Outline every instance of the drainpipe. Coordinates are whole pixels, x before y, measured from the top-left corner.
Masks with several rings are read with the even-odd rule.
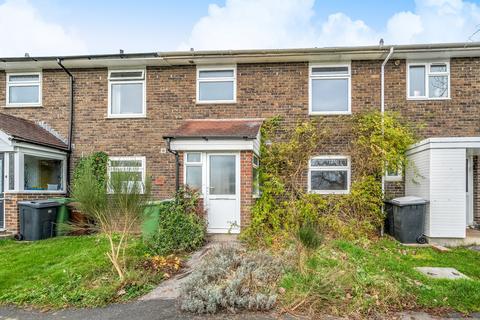
[[[385,82],[384,78],[385,70],[385,66],[394,52],[394,48],[395,47],[391,46],[389,52],[387,56],[384,60],[381,66],[381,122],[382,138],[384,134],[384,124],[385,102]],[[382,175],[382,194],[386,193],[385,192],[385,172],[383,172]]]
[[[392,45],[387,56],[384,60],[381,66],[381,121],[382,139],[384,135],[384,124],[385,102],[385,66],[394,52],[394,48]],[[382,181],[381,180],[382,188],[382,194],[384,197],[385,193],[385,172],[383,172],[381,177]],[[383,238],[384,232],[384,228],[383,223],[380,232],[380,236],[382,236]],[[382,212],[384,212],[384,205],[382,201]]]
[[[71,175],[70,171],[71,163],[72,144],[73,138],[73,131],[74,109],[74,81],[75,83],[74,77],[70,71],[62,64],[62,59],[57,57],[57,63],[62,69],[69,77],[70,81],[70,90],[69,109],[68,140],[67,147],[68,145],[67,164],[67,177],[66,181],[67,187],[67,193],[70,193]]]
[[[168,138],[166,139],[167,145],[167,151],[175,156],[175,172],[176,170],[175,179],[175,191],[178,191],[180,187],[179,182],[179,167],[180,169],[179,155],[178,151],[174,150],[171,149],[171,139],[173,138]]]

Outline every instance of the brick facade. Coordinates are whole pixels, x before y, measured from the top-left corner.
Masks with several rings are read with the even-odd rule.
[[[237,104],[196,104],[196,66],[147,67],[146,79],[147,118],[131,119],[107,119],[108,93],[108,72],[107,68],[75,69],[71,70],[75,77],[75,109],[73,161],[93,151],[105,151],[111,156],[145,156],[147,160],[147,173],[152,176],[154,196],[159,199],[171,198],[175,187],[175,163],[173,155],[165,151],[166,145],[162,136],[176,128],[186,119],[235,118],[267,118],[277,115],[283,116],[283,127],[292,127],[299,121],[309,118],[308,111],[309,64],[305,62],[292,63],[279,63],[237,64]],[[419,125],[416,129],[419,138],[446,136],[480,136],[480,100],[477,95],[480,90],[480,58],[455,58],[450,60],[451,76],[451,99],[438,101],[409,101],[406,97],[406,60],[392,60],[386,65],[385,82],[385,100],[386,110],[398,111],[412,123]],[[0,112],[6,113],[37,121],[45,121],[63,136],[67,138],[68,122],[69,82],[66,74],[58,70],[43,70],[43,106],[39,108],[7,108],[3,106],[5,99],[5,73],[0,70]],[[352,114],[368,109],[380,109],[380,69],[382,61],[355,61],[351,61],[351,98]],[[329,141],[323,141],[318,147],[317,154],[334,155],[348,155],[348,145],[352,138],[348,123],[349,115],[316,116],[322,119],[320,127],[334,133]],[[242,166],[242,211],[242,225],[248,224],[251,204],[251,169]],[[386,195],[398,196],[404,193],[404,183],[387,183]],[[251,154],[241,152],[242,161],[251,163]],[[352,174],[355,179],[355,159],[352,159]]]

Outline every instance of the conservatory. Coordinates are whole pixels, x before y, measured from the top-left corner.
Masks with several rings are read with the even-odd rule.
[[[0,113],[0,171],[3,175],[3,179],[0,179],[0,230],[6,230],[15,233],[18,227],[18,210],[17,205],[18,201],[47,198],[66,194],[67,152],[67,145],[58,136],[38,124],[19,118]]]

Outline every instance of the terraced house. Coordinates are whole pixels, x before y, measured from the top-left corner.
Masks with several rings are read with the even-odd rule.
[[[464,239],[467,228],[480,218],[479,174],[480,134],[480,43],[452,44],[297,49],[287,50],[201,51],[56,57],[0,58],[0,171],[4,173],[0,186],[0,228],[7,232],[18,232],[18,200],[47,198],[67,193],[72,167],[78,158],[94,151],[106,151],[110,157],[109,174],[125,170],[138,172],[139,180],[152,179],[155,198],[170,198],[178,185],[187,184],[201,190],[207,212],[208,230],[213,233],[238,232],[249,223],[251,208],[259,192],[255,182],[259,163],[259,132],[263,119],[278,115],[283,117],[282,126],[289,127],[302,120],[315,117],[323,118],[322,124],[342,133],[320,144],[310,163],[305,164],[304,186],[311,192],[344,194],[349,192],[351,181],[355,180],[355,160],[348,155],[349,130],[337,130],[346,126],[347,120],[353,114],[369,109],[398,111],[411,122],[422,124],[417,131],[422,140],[408,151],[421,178],[413,179],[413,169],[385,175],[387,196],[414,195],[429,199],[425,233],[429,238]]]

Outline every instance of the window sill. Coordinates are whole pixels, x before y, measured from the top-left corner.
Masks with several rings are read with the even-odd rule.
[[[348,112],[309,112],[309,115],[312,116],[320,116],[337,115],[350,115],[353,113],[350,111],[346,111]]]
[[[403,181],[403,177],[399,176],[401,177],[387,177],[383,178],[385,179],[385,182],[399,182]]]
[[[58,190],[9,190],[5,191],[5,194],[66,194],[66,191],[60,190],[56,191]]]
[[[237,101],[196,101],[196,105],[200,105],[217,104],[232,104],[232,105],[237,103]]]
[[[106,120],[125,119],[147,119],[147,116],[145,115],[127,115],[123,116],[109,116],[105,117]]]
[[[452,99],[450,97],[444,98],[433,98],[421,97],[415,98],[417,97],[407,97],[407,101],[442,101],[446,100],[447,101]]]
[[[40,105],[35,105],[23,104],[19,105],[21,104],[17,105],[6,105],[2,107],[7,108],[13,108],[11,109],[18,108],[41,108],[44,106]]]

